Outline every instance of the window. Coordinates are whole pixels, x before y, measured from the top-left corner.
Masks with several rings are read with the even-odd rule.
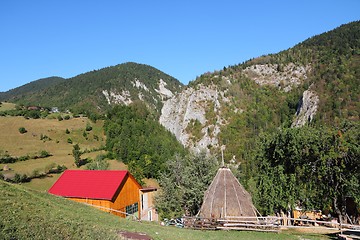
[[[129,214],[133,214],[137,212],[138,212],[138,203],[134,203],[134,204],[126,206],[126,213]]]

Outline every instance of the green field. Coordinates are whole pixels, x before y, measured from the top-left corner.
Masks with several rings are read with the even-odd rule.
[[[16,173],[29,175],[36,170],[41,172],[51,164],[64,165],[69,169],[74,169],[76,168],[72,154],[73,145],[78,143],[82,151],[86,149],[88,150],[97,149],[105,144],[105,136],[102,129],[103,125],[103,121],[98,121],[95,123],[90,122],[87,118],[72,118],[68,120],[59,121],[56,119],[26,119],[23,117],[0,117],[0,153],[6,153],[12,156],[18,157],[28,155],[32,156],[37,154],[43,150],[49,152],[52,156],[45,158],[32,159],[13,163],[0,164],[0,169],[7,165],[12,171],[2,171],[2,174],[12,176]],[[48,177],[40,179],[34,179],[30,182],[25,184],[29,187],[38,190],[45,191],[49,189],[59,176],[58,174],[53,174]],[[125,165],[115,160],[110,160],[110,169],[116,169],[120,170],[127,169]],[[82,158],[89,157],[93,159],[98,155],[104,153],[104,151],[96,151],[83,154]],[[92,130],[87,132],[85,130],[87,123],[92,126]],[[23,134],[19,132],[19,127],[23,127],[28,131]],[[69,145],[68,141],[69,137],[74,143]],[[87,138],[83,136],[84,130],[87,134]],[[66,135],[66,128],[71,132]]]
[[[12,184],[0,181],[0,239],[119,239],[118,232],[122,230],[134,232],[140,232],[145,233],[155,239],[184,240],[205,239],[209,240],[236,239],[330,239],[327,235],[303,234],[294,232],[272,233],[237,231],[206,231],[183,229],[172,227],[161,226],[157,223],[139,222],[123,219],[88,206],[48,194],[29,189],[21,185]]]
[[[0,111],[4,111],[11,110],[15,109],[16,105],[17,104],[5,102],[1,102],[0,107]]]

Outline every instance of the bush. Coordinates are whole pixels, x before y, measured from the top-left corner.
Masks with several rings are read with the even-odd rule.
[[[16,173],[14,177],[13,182],[18,183],[28,182],[31,181],[31,180],[32,179],[25,174],[21,175],[17,173]]]
[[[92,127],[88,122],[86,126],[86,131],[91,131],[92,129]]]
[[[20,127],[19,130],[20,133],[23,134],[27,132],[27,131],[24,127]]]
[[[40,153],[39,158],[45,158],[53,155],[50,154],[50,153],[45,150],[42,150]]]
[[[15,157],[9,156],[11,155],[5,154],[7,155],[0,156],[0,163],[15,163],[18,159]]]
[[[62,121],[63,119],[61,115],[60,115],[57,117],[58,121]]]
[[[40,136],[40,140],[44,141],[44,142],[48,140],[49,141],[53,140],[52,139],[46,135],[41,134]]]
[[[73,142],[71,138],[68,138],[67,141],[69,144],[72,144]]]
[[[18,161],[25,161],[30,159],[30,156],[28,155],[24,155],[26,156],[20,156],[18,159]]]
[[[70,118],[70,116],[69,115],[65,115],[64,118],[65,120],[69,120]]]
[[[66,134],[70,134],[70,132],[67,128],[65,132]]]

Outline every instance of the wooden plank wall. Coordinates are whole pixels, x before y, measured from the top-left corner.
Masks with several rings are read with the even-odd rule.
[[[111,201],[107,200],[88,199],[78,198],[67,198],[69,199],[77,202],[90,204],[91,205],[102,206],[100,207],[110,208],[111,206]],[[100,209],[107,212],[109,212],[111,211],[101,208]]]
[[[140,218],[141,205],[140,202],[140,191],[141,187],[133,177],[129,175],[127,175],[124,180],[122,186],[120,186],[119,190],[120,190],[115,197],[114,201],[111,205],[110,208],[118,210],[124,212],[126,212],[126,206],[136,203],[138,203],[138,207],[139,211],[138,218]],[[115,213],[115,214],[120,216],[125,218],[125,214]]]
[[[93,205],[104,207],[108,209],[113,209],[118,210],[122,212],[126,212],[126,207],[135,203],[138,203],[138,208],[139,212],[137,217],[140,218],[141,207],[140,198],[140,191],[141,187],[135,179],[135,178],[128,174],[123,181],[115,195],[112,201],[108,200],[89,199],[77,198],[67,198],[76,202],[87,203]],[[127,217],[123,214],[118,212],[112,212],[103,208],[99,208],[102,210],[123,217]]]

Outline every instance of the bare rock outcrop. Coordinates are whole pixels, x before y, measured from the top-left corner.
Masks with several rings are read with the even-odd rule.
[[[315,92],[314,92],[310,90],[305,90],[307,91],[304,91],[297,110],[295,118],[292,124],[292,127],[299,127],[303,126],[307,123],[312,121],[317,111],[319,100],[318,94],[317,96]]]
[[[264,65],[258,64],[252,65],[244,69],[244,73],[250,78],[254,80],[257,84],[262,85],[271,85],[282,89],[286,92],[290,91],[293,87],[302,84],[303,80],[307,79],[307,73],[311,66],[298,66],[292,63],[286,65],[270,64],[262,64]]]
[[[223,93],[219,91],[215,85],[205,86],[199,85],[195,88],[190,87],[166,101],[164,103],[159,122],[166,128],[175,135],[178,140],[185,146],[189,147],[194,150],[206,149],[210,146],[218,146],[218,139],[217,137],[220,132],[220,127],[225,121],[220,118],[221,102],[226,101]]]

